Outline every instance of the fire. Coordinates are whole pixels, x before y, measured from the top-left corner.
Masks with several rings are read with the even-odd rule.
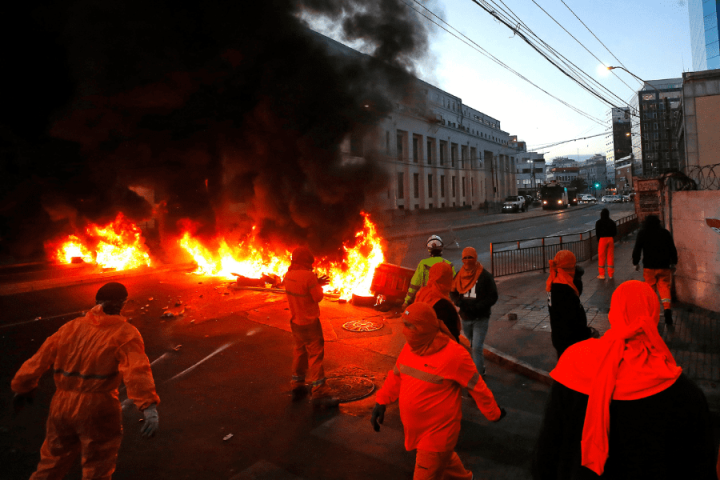
[[[114,221],[104,226],[90,224],[82,235],[83,239],[76,235],[70,235],[58,242],[51,242],[47,247],[54,251],[53,257],[60,263],[72,263],[73,257],[81,257],[84,262],[97,264],[105,268],[113,268],[119,270],[124,270],[138,267],[143,265],[150,266],[152,262],[139,227],[119,212]]]
[[[198,266],[196,274],[234,279],[237,274],[249,278],[260,278],[264,273],[284,277],[290,265],[291,252],[286,249],[282,251],[273,251],[266,246],[260,245],[255,236],[255,226],[253,231],[248,239],[233,246],[223,238],[217,240],[217,248],[212,251],[186,231],[178,242],[193,258]],[[352,248],[344,245],[345,256],[341,262],[332,262],[325,259],[316,259],[315,270],[318,274],[330,276],[330,284],[323,288],[328,293],[338,294],[339,298],[349,299],[353,293],[360,295],[370,295],[370,287],[375,269],[384,261],[381,238],[377,233],[375,225],[371,222],[367,214],[363,214],[364,218],[364,225],[362,230],[356,233],[356,242]]]

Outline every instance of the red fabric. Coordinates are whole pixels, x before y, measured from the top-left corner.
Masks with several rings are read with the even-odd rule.
[[[472,247],[465,247],[462,252],[463,266],[455,277],[453,282],[452,289],[456,291],[460,294],[464,294],[471,290],[471,289],[476,283],[483,270],[483,265],[477,262],[477,255],[476,250]],[[472,257],[471,259],[465,260],[466,257]]]
[[[405,433],[405,446],[407,450],[420,449],[435,452],[446,452],[454,449],[459,435],[462,415],[460,394],[463,387],[467,387],[481,412],[488,420],[495,421],[500,417],[500,411],[492,393],[478,373],[469,353],[462,346],[455,342],[449,342],[445,347],[432,355],[422,356],[413,353],[409,345],[405,345],[399,356],[394,369],[390,371],[383,386],[376,395],[377,404],[387,405],[399,399],[400,413]]]
[[[453,281],[453,274],[452,267],[447,262],[440,262],[435,264],[430,268],[428,284],[420,289],[415,298],[415,302],[425,303],[433,307],[437,301],[444,299],[451,301],[449,295]]]
[[[311,270],[314,262],[314,258],[310,250],[306,247],[297,247],[293,252],[291,258],[291,264],[288,270]]]
[[[567,250],[559,250],[554,259],[549,261],[550,269],[550,273],[546,283],[546,291],[550,292],[553,283],[561,284],[565,284],[571,287],[579,297],[579,292],[573,281],[575,272],[576,258],[574,254]]]
[[[602,277],[605,273],[604,269],[606,265],[608,270],[608,275],[611,279],[614,274],[614,244],[613,237],[600,237],[598,244],[598,265],[599,273]]]
[[[319,319],[316,319],[314,323],[307,325],[297,325],[291,322],[291,327],[294,343],[292,371],[293,387],[301,386],[307,384],[311,385],[314,392],[325,382],[325,376],[323,367],[324,351],[324,339],[321,325]]]
[[[416,455],[416,460],[413,480],[472,480],[473,476],[472,472],[465,469],[457,453],[453,451],[441,452],[435,452],[418,449]]]
[[[430,305],[423,303],[414,303],[406,308],[401,317],[404,324],[403,333],[413,352],[420,356],[433,354],[443,348],[450,340],[454,338],[446,325],[438,319],[435,312]]]
[[[316,276],[311,270],[301,269],[289,270],[285,277],[284,282],[287,297],[292,317],[290,322],[300,325],[308,325],[313,323],[320,315],[319,303],[323,297],[323,292],[322,288],[319,284]]]
[[[646,283],[651,287],[656,287],[660,296],[664,309],[671,309],[672,306],[671,301],[671,293],[672,273],[670,269],[653,269],[643,268],[643,276]]]
[[[658,393],[670,387],[682,373],[658,332],[659,308],[657,297],[651,288],[645,283],[633,280],[624,283],[617,288],[612,297],[609,318],[611,328],[601,339],[589,339],[569,347],[561,357],[556,368],[550,373],[551,377],[563,385],[589,396],[582,438],[582,464],[601,476],[608,452],[609,407],[611,398],[617,400],[636,400]]]
[[[47,425],[47,435],[41,451],[41,460],[32,479],[61,478],[70,467],[80,451],[84,459],[83,478],[109,478],[114,469],[122,432],[118,386],[122,380],[126,386],[128,395],[140,410],[161,402],[155,390],[151,369],[140,333],[121,316],[104,314],[101,305],[96,305],[87,315],[68,322],[44,342],[36,354],[25,362],[12,380],[11,387],[15,393],[26,393],[36,388],[43,373],[53,367],[56,392],[52,400]]]

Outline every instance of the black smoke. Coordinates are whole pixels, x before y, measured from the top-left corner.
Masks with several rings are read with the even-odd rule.
[[[308,244],[319,255],[332,255],[361,225],[360,211],[367,195],[386,185],[386,179],[373,151],[365,151],[366,162],[344,162],[339,148],[344,138],[369,134],[409,89],[413,64],[427,52],[427,30],[401,0],[276,0],[253,2],[88,1],[66,0],[18,7],[3,14],[5,94],[0,121],[0,197],[0,255],[7,261],[38,256],[45,240],[81,227],[87,222],[110,222],[120,210],[136,222],[153,216],[153,207],[162,210],[164,236],[172,237],[183,217],[198,222],[200,235],[241,234],[256,224],[262,238],[288,245]],[[301,18],[319,17],[338,27],[349,41],[360,42],[371,55],[341,53],[333,43],[308,29]],[[151,187],[158,205],[151,205],[128,187]]]

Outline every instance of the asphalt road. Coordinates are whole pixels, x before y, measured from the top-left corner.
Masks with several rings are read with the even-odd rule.
[[[375,396],[347,404],[334,411],[316,410],[306,402],[292,403],[288,392],[292,349],[285,295],[231,290],[223,282],[180,273],[168,273],[123,279],[131,294],[124,314],[142,332],[160,396],[160,431],[155,439],[141,439],[139,432],[141,414],[130,404],[123,409],[125,434],[114,479],[378,479],[411,479],[415,454],[404,450],[402,426],[396,404],[389,408],[382,432],[375,433],[368,422]],[[12,415],[9,383],[15,372],[59,326],[92,306],[97,283],[0,297],[0,415],[0,479],[27,479],[37,464],[49,402],[55,387],[48,373],[41,380],[34,406]],[[529,463],[549,388],[489,363],[487,382],[501,405],[510,412],[498,425],[487,422],[468,397],[463,400],[464,418],[458,452],[477,478],[508,479],[529,479]],[[329,376],[352,369],[380,386],[402,346],[400,319],[378,317],[377,311],[324,301],[321,308],[326,340],[325,368]],[[376,332],[360,334],[344,331],[341,326],[349,319],[365,317],[384,320],[384,327]],[[181,317],[161,318],[164,308],[187,309]],[[81,478],[79,463],[68,478]]]
[[[528,213],[505,214],[503,217],[517,218],[515,221],[471,228],[462,228],[466,225],[479,222],[477,218],[466,218],[453,224],[453,231],[449,232],[445,224],[439,232],[447,246],[444,251],[443,256],[451,261],[458,269],[462,264],[461,257],[463,248],[470,246],[476,249],[479,261],[485,265],[490,265],[490,243],[506,242],[557,235],[570,235],[594,229],[595,222],[600,218],[600,211],[604,208],[609,208],[611,218],[616,220],[634,213],[634,203],[606,204],[601,203],[584,208],[570,208],[549,216],[533,217]],[[413,236],[407,239],[407,251],[400,265],[410,268],[415,268],[420,260],[427,257],[427,250],[425,246],[427,234]],[[533,206],[531,212],[538,208]],[[453,244],[456,240],[459,247]]]

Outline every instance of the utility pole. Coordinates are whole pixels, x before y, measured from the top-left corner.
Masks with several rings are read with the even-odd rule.
[[[672,160],[672,143],[671,136],[672,130],[669,101],[667,97],[663,99],[665,111],[666,141],[667,140],[668,163],[667,165],[669,170]]]

